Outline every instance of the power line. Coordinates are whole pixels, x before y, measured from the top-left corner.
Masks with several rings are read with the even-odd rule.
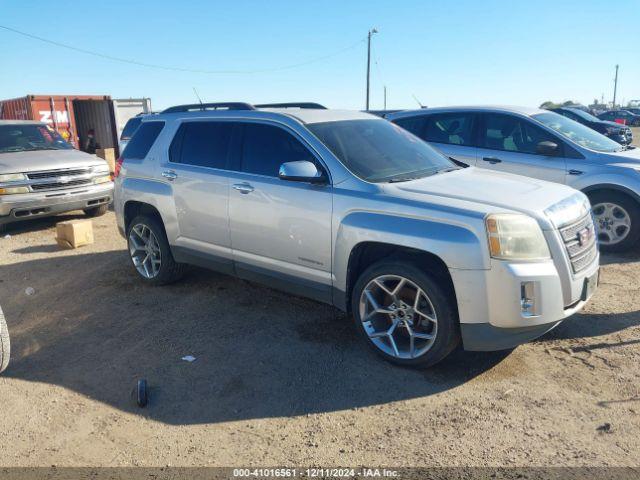
[[[207,74],[249,74],[273,72],[296,68],[319,62],[341,54],[356,47],[367,39],[363,38],[352,44],[344,48],[329,54],[302,62],[293,64],[270,68],[250,70],[212,70],[185,68],[166,65],[155,64],[117,57],[77,47],[63,43],[41,37],[6,26],[0,24],[0,28],[19,35],[59,47],[85,54],[113,61],[149,68],[190,73]]]

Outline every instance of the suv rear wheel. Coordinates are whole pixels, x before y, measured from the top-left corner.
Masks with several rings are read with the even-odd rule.
[[[164,285],[178,280],[183,274],[184,265],[175,262],[163,228],[159,220],[153,216],[139,215],[130,222],[127,229],[127,238],[130,256],[133,264],[139,274],[145,282],[155,285]]]
[[[640,207],[636,201],[622,193],[610,191],[602,191],[589,195],[601,250],[611,252],[620,252],[628,250],[634,246],[640,238]]]
[[[457,317],[451,296],[439,286],[435,277],[416,268],[410,262],[386,260],[376,263],[363,272],[355,284],[352,294],[352,310],[358,330],[364,335],[368,343],[375,351],[386,359],[397,364],[424,367],[433,365],[445,358],[457,345],[460,339]]]

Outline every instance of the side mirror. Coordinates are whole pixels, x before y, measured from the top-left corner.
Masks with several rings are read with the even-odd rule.
[[[541,155],[548,156],[553,156],[557,154],[559,147],[556,143],[549,141],[542,141],[537,144],[536,148],[536,152]]]
[[[314,183],[317,184],[326,183],[326,179],[322,172],[318,170],[318,169],[314,163],[309,161],[294,161],[284,163],[280,166],[278,175],[281,180],[295,181],[300,182]]]

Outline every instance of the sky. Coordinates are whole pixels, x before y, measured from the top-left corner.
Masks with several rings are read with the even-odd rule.
[[[423,105],[502,104],[536,106],[547,100],[562,101],[569,99],[587,104],[596,99],[612,100],[615,65],[620,65],[617,101],[640,99],[640,0],[470,0],[324,1],[112,0],[100,2],[21,0],[0,0],[0,25],[110,57],[163,66],[170,69],[152,68],[98,57],[35,40],[0,28],[0,100],[32,94],[98,94],[121,98],[150,97],[156,111],[175,104],[196,102],[194,87],[203,101],[243,101],[254,103],[314,100],[331,108],[364,109],[365,102],[367,32],[374,27],[380,32],[372,36],[371,108],[383,108],[384,90],[387,86],[387,108],[416,108],[418,99]]]

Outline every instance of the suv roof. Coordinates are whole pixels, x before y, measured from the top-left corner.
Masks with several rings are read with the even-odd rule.
[[[267,118],[266,113],[289,117],[305,124],[364,119],[379,119],[379,117],[363,112],[348,110],[330,110],[320,104],[309,102],[266,104],[253,105],[242,102],[226,102],[222,103],[192,104],[171,107],[150,118],[156,120],[166,116],[171,118],[188,116],[227,117],[232,116],[238,118]]]

